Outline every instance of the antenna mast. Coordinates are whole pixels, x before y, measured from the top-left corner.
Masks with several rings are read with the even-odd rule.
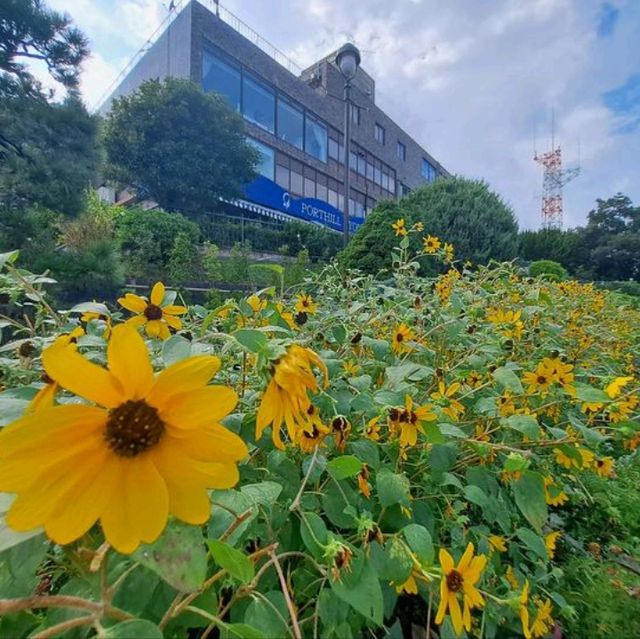
[[[551,120],[551,150],[540,155],[536,152],[533,160],[543,166],[543,189],[541,209],[542,227],[549,229],[562,229],[563,223],[563,196],[562,192],[563,186],[578,176],[580,172],[580,166],[564,170],[562,166],[562,152],[560,146],[555,147],[555,114],[552,109]]]

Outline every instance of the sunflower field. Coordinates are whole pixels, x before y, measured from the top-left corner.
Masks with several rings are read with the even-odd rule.
[[[514,263],[480,266],[458,263],[451,245],[397,219],[392,273],[381,279],[345,271],[334,262],[295,290],[266,289],[213,309],[188,304],[159,281],[145,296],[126,293],[113,305],[89,301],[69,309],[54,309],[49,294],[56,282],[20,269],[18,252],[0,255],[0,506],[0,637],[184,638],[525,637],[638,636],[638,574],[624,569],[603,581],[625,599],[626,626],[599,628],[600,614],[587,634],[562,634],[581,617],[568,585],[569,561],[617,561],[637,567],[640,535],[624,492],[615,509],[605,496],[620,494],[621,477],[637,477],[640,438],[640,313],[616,294],[579,282],[532,279]],[[442,270],[434,279],[417,275],[426,260]],[[410,236],[422,239],[422,252],[410,254]]]

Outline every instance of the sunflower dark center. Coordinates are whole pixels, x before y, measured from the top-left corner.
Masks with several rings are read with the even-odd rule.
[[[463,586],[464,579],[461,573],[460,574],[457,570],[453,570],[447,574],[446,580],[448,589],[453,592],[457,592],[461,590]]]
[[[540,384],[544,384],[547,382],[547,378],[544,376],[543,375],[539,375],[537,378],[537,383]]]
[[[144,311],[145,317],[149,320],[158,320],[162,319],[163,313],[162,308],[156,305],[149,303],[146,307]]]
[[[160,418],[156,409],[142,400],[135,401],[129,400],[111,411],[108,419],[104,436],[108,446],[118,455],[124,457],[134,457],[146,451],[158,443],[164,432],[166,426]]]
[[[397,333],[396,336],[396,341],[401,342],[404,340],[404,335],[401,333]]]

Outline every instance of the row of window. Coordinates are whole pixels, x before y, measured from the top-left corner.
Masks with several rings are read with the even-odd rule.
[[[344,204],[344,197],[340,191],[340,183],[336,180],[298,161],[279,153],[277,158],[273,149],[248,136],[246,140],[260,152],[260,158],[256,169],[258,173],[275,182],[292,194],[308,198],[315,198],[328,203],[339,210],[343,210]],[[350,215],[363,218],[375,205],[376,199],[352,189],[350,201]]]
[[[350,156],[350,169],[356,173],[359,174],[395,196],[396,183],[395,178],[395,171],[387,165],[355,143],[352,142]],[[328,152],[329,158],[333,159],[340,163],[344,163],[344,146],[334,139],[329,137],[328,144]]]
[[[422,163],[421,171],[424,178],[431,182],[435,181],[437,175],[437,171],[435,167],[427,160],[423,158]]]
[[[327,127],[307,111],[295,105],[260,82],[241,67],[228,62],[209,50],[204,50],[203,55],[202,80],[203,88],[223,95],[234,109],[242,113],[245,119],[277,136],[323,162],[327,162]]]

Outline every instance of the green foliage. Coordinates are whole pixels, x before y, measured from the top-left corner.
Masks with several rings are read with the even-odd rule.
[[[22,93],[11,96],[0,96],[0,191],[3,195],[3,205],[16,209],[23,209],[31,205],[39,205],[73,216],[82,210],[87,186],[97,173],[99,154],[96,140],[98,123],[97,117],[89,114],[78,97],[70,94],[63,102],[50,104],[46,100]]]
[[[205,92],[198,84],[189,80],[169,78],[161,82],[154,80],[144,82],[136,92],[114,100],[105,123],[104,143],[109,163],[110,176],[149,195],[167,210],[194,213],[210,212],[218,209],[220,197],[228,198],[240,195],[243,186],[252,179],[257,153],[245,140],[241,117],[231,109],[222,97]]]
[[[10,80],[23,87],[36,91],[37,84],[25,64],[34,58],[43,60],[53,79],[70,88],[77,88],[81,63],[89,53],[87,40],[79,30],[73,27],[69,16],[51,10],[40,0],[4,0],[2,8],[2,19],[0,23],[0,70],[5,73],[4,82]]]
[[[168,262],[168,272],[172,282],[177,284],[196,280],[201,276],[202,268],[202,261],[197,246],[187,234],[183,232],[179,232],[175,238]]]
[[[132,207],[121,212],[116,221],[116,233],[121,243],[124,256],[127,274],[133,277],[148,278],[158,277],[163,267],[169,263],[174,246],[175,239],[181,234],[186,237],[191,244],[197,243],[199,236],[199,230],[196,224],[179,213],[165,211],[161,209],[145,210],[138,207]]]
[[[541,229],[537,231],[523,231],[519,236],[519,254],[525,261],[551,260],[557,262],[574,274],[580,269],[588,269],[588,251],[585,245],[582,233],[578,230]]]
[[[539,260],[532,263],[529,267],[529,272],[532,277],[542,276],[553,281],[562,281],[567,279],[568,274],[565,268],[560,264],[552,260]]]
[[[462,261],[470,260],[474,263],[485,264],[492,260],[506,260],[517,256],[517,224],[512,210],[484,182],[459,178],[438,180],[415,190],[397,202],[382,202],[368,216],[343,254],[343,262],[347,266],[373,273],[390,266],[390,249],[394,242],[394,233],[390,226],[397,218],[404,218],[408,227],[420,221],[424,226],[424,233],[443,238],[455,245],[456,257]],[[419,237],[414,237],[411,246],[415,249],[419,249]]]
[[[205,276],[210,281],[220,281],[222,278],[222,263],[219,257],[220,250],[218,246],[205,240],[203,247],[203,252],[202,259]]]

